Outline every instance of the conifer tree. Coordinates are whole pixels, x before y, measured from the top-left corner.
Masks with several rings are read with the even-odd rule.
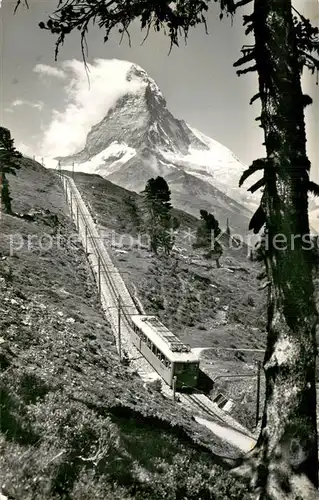
[[[6,128],[0,126],[0,185],[1,207],[3,207],[5,212],[11,214],[12,212],[11,202],[12,200],[10,193],[9,184],[6,174],[11,174],[16,175],[16,170],[20,169],[21,166],[19,160],[23,155],[15,149],[14,141],[11,137],[10,131]]]
[[[156,179],[149,179],[143,192],[144,196],[144,214],[145,228],[150,237],[151,250],[156,254],[158,253],[159,249],[162,249],[166,255],[169,255],[172,249],[174,243],[173,232],[176,225],[176,219],[172,218],[171,211],[172,207],[170,201],[171,193],[167,184],[167,183],[163,177],[158,176]]]
[[[311,498],[318,486],[318,451],[316,405],[316,327],[318,320],[312,277],[312,267],[307,250],[302,246],[303,238],[309,234],[308,207],[308,191],[319,194],[319,187],[309,180],[310,164],[306,152],[304,108],[313,101],[301,91],[301,74],[305,67],[313,72],[319,70],[319,30],[292,6],[292,0],[214,0],[220,4],[222,18],[224,14],[233,16],[241,7],[251,5],[252,13],[243,16],[246,35],[253,34],[255,43],[242,47],[242,56],[234,66],[250,65],[237,71],[238,75],[256,71],[258,77],[258,90],[250,102],[260,100],[261,112],[258,118],[265,137],[266,157],[254,161],[242,177],[241,184],[253,173],[260,171],[263,177],[249,189],[252,193],[263,187],[261,202],[248,227],[257,234],[265,224],[269,232],[269,246],[266,257],[269,283],[267,335],[267,347],[264,362],[266,396],[261,431],[255,448],[245,459],[245,468],[260,499],[287,499],[289,494],[291,498]],[[119,29],[123,36],[128,34],[132,21],[139,20],[142,28],[147,30],[146,36],[151,28],[168,34],[171,46],[178,45],[180,34],[187,38],[190,28],[203,23],[206,29],[205,14],[209,7],[209,0],[183,0],[156,2],[145,0],[95,2],[94,0],[61,0],[57,9],[46,24],[42,21],[39,26],[57,35],[56,56],[67,35],[78,29],[81,35],[82,52],[85,57],[86,36],[90,22],[94,20],[103,30],[105,43],[113,29]],[[294,246],[288,245],[286,249],[278,251],[273,243],[277,234],[286,236],[290,243],[292,235],[300,235]],[[303,474],[302,490],[298,494],[297,474]]]
[[[205,258],[209,259],[213,258],[216,262],[216,266],[220,268],[220,264],[219,260],[223,252],[222,247],[218,240],[218,236],[222,233],[218,222],[213,215],[209,213],[205,210],[200,210],[201,223],[199,225],[197,230],[196,241],[193,245],[193,249],[201,248],[205,251],[204,256]]]

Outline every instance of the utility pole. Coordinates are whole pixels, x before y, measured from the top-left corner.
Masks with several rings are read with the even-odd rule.
[[[87,242],[87,225],[85,222],[85,250],[86,254],[88,253]]]
[[[121,354],[121,298],[122,297],[118,296],[118,348],[119,356],[120,362],[122,357]]]
[[[99,297],[100,302],[101,300],[101,268],[100,257],[98,254],[98,285]]]
[[[177,379],[176,376],[174,376],[172,382],[173,396],[173,400],[175,403],[176,397],[176,383]]]
[[[72,192],[70,189],[70,203],[71,215],[71,219],[73,219],[73,211],[72,196]]]
[[[72,164],[72,177],[74,181],[74,161]]]
[[[77,229],[79,232],[79,208],[77,203],[76,210],[76,219]]]
[[[62,181],[61,168],[61,163],[59,159],[57,169],[58,169],[60,181]]]
[[[257,361],[257,390],[256,409],[256,427],[258,426],[259,420],[259,416],[260,398],[260,384],[261,366],[261,362],[259,361]]]
[[[42,156],[41,161],[42,166],[44,166],[44,159]]]

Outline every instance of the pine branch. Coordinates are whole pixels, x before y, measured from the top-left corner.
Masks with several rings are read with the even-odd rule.
[[[249,176],[253,174],[259,170],[263,170],[268,164],[268,160],[264,158],[260,159],[258,159],[254,161],[253,161],[252,165],[247,168],[242,175],[239,181],[239,187],[243,186],[242,185]]]
[[[249,224],[249,230],[253,230],[254,234],[257,234],[266,222],[266,215],[262,207],[260,205],[252,217]]]
[[[252,22],[247,28],[246,27],[245,34],[246,36],[250,34],[254,29],[254,26]]]
[[[261,98],[262,97],[262,93],[260,92],[259,92],[253,96],[250,101],[250,105],[252,105],[256,100]]]
[[[246,70],[240,70],[236,71],[236,73],[239,77],[240,76],[244,74],[246,74],[250,72],[256,72],[257,70],[257,65],[254,65],[250,67],[245,69]]]
[[[250,49],[248,52],[248,54],[244,54],[244,56],[237,60],[233,65],[233,67],[237,67],[247,63],[255,59],[255,51],[254,49]],[[242,52],[246,52],[245,50],[242,50]]]
[[[236,9],[243,6],[248,5],[250,2],[251,4],[253,0],[242,0],[238,1],[235,5],[235,9]]]
[[[253,193],[263,186],[265,185],[265,179],[263,178],[261,179],[251,186],[248,190],[249,191],[252,193]]]
[[[304,51],[305,50],[300,50],[300,52],[303,56],[304,54],[305,60],[304,64],[305,66],[308,61],[311,66],[310,68],[310,70],[312,66],[315,69],[319,70],[319,59],[318,59],[314,57],[310,54]]]
[[[254,17],[254,13],[253,13],[249,15],[244,15],[243,18],[243,26],[246,26],[248,23],[253,22]]]
[[[310,191],[314,196],[319,196],[319,185],[311,181],[308,182],[308,186],[307,188],[309,193]]]

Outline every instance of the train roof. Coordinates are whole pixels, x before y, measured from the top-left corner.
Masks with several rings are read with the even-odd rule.
[[[143,332],[151,341],[170,361],[177,362],[199,362],[199,356],[193,353],[189,345],[185,344],[177,337],[164,325],[160,321],[156,316],[142,315],[132,315],[131,318],[135,325],[140,328]]]

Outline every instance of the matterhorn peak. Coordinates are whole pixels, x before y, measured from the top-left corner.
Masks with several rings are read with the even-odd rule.
[[[116,61],[123,70],[121,75],[124,91],[107,111],[103,119],[94,125],[88,133],[83,150],[68,157],[60,157],[62,165],[71,165],[74,161],[76,170],[98,174],[127,189],[143,191],[148,178],[160,175],[169,181],[175,206],[198,216],[199,208],[209,209],[211,205],[210,198],[216,197],[212,204],[215,208],[215,215],[224,217],[226,213],[235,222],[234,226],[243,227],[243,213],[245,213],[245,226],[256,203],[255,196],[250,196],[244,188],[238,188],[238,183],[245,167],[228,148],[191,127],[183,120],[174,117],[167,107],[166,102],[157,84],[143,68],[133,63]],[[181,199],[181,188],[186,193],[185,198]],[[106,80],[105,92],[108,92]]]
[[[151,78],[145,70],[136,64],[132,64],[130,68],[127,73],[126,80],[130,82],[134,80],[141,82],[146,89],[146,93],[148,90],[151,94],[161,105],[166,106],[166,101],[163,96],[161,92],[159,87],[153,78]]]

